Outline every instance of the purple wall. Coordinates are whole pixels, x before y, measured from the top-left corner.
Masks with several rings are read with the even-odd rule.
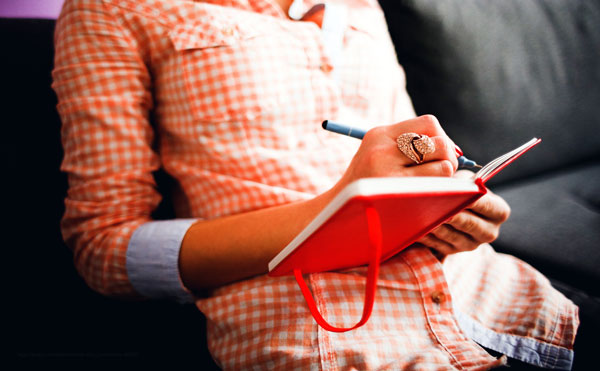
[[[53,19],[57,18],[64,0],[0,0],[0,17],[7,18],[42,18]]]

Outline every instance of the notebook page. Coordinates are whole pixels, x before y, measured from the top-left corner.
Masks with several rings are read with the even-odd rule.
[[[475,175],[475,179],[479,178],[484,180],[484,181],[490,178],[506,164],[512,161],[531,148],[535,145],[541,141],[537,138],[534,138],[515,149],[507,153],[502,155],[495,159],[491,161],[480,169]]]

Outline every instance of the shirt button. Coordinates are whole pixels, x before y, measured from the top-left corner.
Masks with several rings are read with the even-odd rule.
[[[233,36],[235,32],[233,28],[229,27],[225,28],[224,27],[221,31],[224,36],[229,37]]]
[[[319,69],[325,73],[328,73],[332,71],[333,70],[333,66],[331,64],[325,63],[323,64],[321,64],[319,68],[321,68]]]
[[[445,299],[445,294],[441,291],[434,291],[431,295],[432,301],[437,304],[441,304]]]

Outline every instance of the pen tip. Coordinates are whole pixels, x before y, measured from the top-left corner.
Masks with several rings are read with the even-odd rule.
[[[327,128],[328,120],[324,120],[322,123],[322,128],[325,129]]]

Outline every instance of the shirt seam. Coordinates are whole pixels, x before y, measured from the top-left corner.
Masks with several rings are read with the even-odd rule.
[[[335,355],[329,340],[329,333],[318,325],[318,331],[317,342],[321,337],[324,353],[320,355],[322,360],[320,363],[323,370],[337,370]],[[320,310],[324,319],[329,320],[326,304],[322,299],[322,290],[316,281],[318,280],[318,274],[309,274],[310,283],[313,290],[317,305],[318,310]],[[321,341],[319,344],[319,350],[321,350]]]
[[[118,3],[108,0],[101,0],[106,9],[109,6],[120,9],[121,10],[125,10],[129,12],[149,18],[159,23],[164,26],[171,27],[177,26],[171,22],[170,22],[148,12],[143,11],[138,9],[128,0],[123,0]],[[129,6],[121,5],[122,2],[126,2]]]
[[[400,256],[401,260],[408,266],[416,280],[419,287],[419,291],[421,294],[421,301],[424,309],[428,327],[428,331],[433,337],[436,341],[444,350],[461,370],[465,369],[455,356],[442,342],[434,330],[430,319],[428,310],[427,310],[425,293],[418,275],[412,265],[404,256]]]

